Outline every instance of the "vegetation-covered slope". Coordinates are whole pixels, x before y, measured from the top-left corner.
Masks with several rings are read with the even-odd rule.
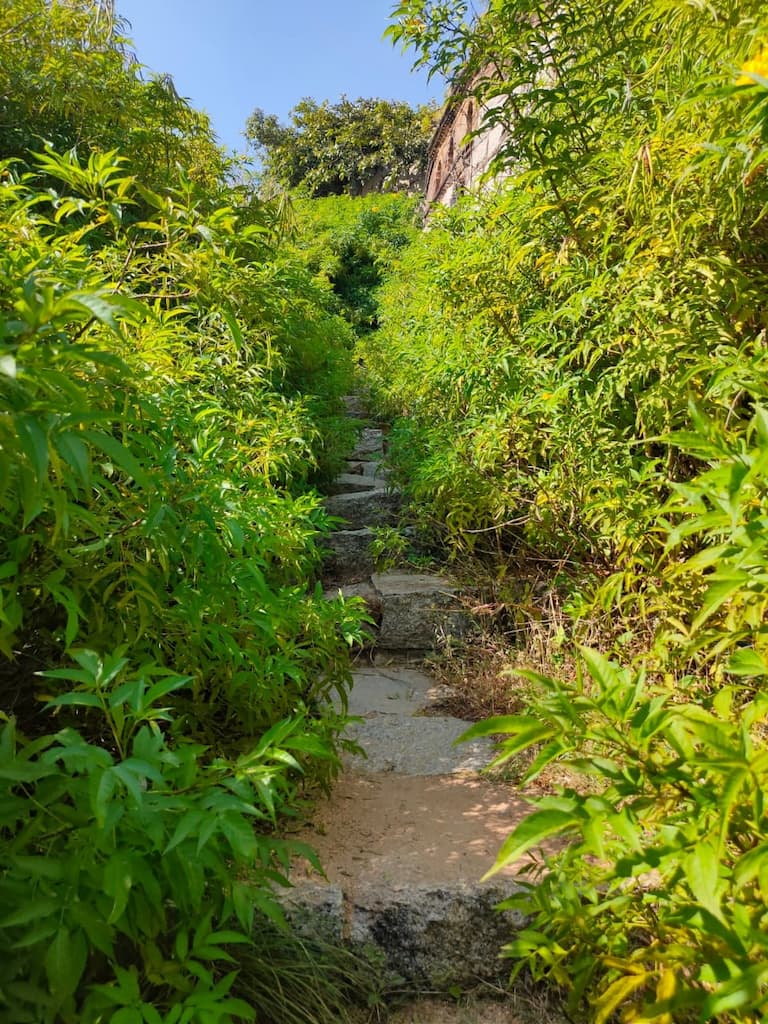
[[[232,949],[266,960],[251,944],[253,925],[279,916],[270,894],[292,848],[275,837],[275,821],[298,810],[306,783],[333,776],[343,720],[327,699],[348,686],[347,644],[359,627],[357,608],[322,600],[314,586],[325,519],[311,486],[335,472],[347,434],[338,399],[349,384],[355,334],[379,406],[396,418],[390,449],[417,505],[441,541],[493,577],[496,608],[548,636],[548,671],[525,674],[525,713],[479,724],[474,731],[509,735],[502,757],[526,753],[530,780],[555,762],[573,783],[542,799],[499,855],[503,864],[550,835],[569,840],[515,904],[531,916],[507,951],[520,969],[569,988],[573,1010],[599,1021],[761,1020],[768,996],[768,759],[766,715],[768,565],[765,214],[768,201],[768,25],[762,3],[569,3],[493,0],[481,21],[471,21],[463,0],[406,0],[391,35],[416,47],[420,61],[468,83],[506,129],[502,187],[434,216],[427,233],[413,231],[410,199],[337,195],[295,203],[296,235],[286,208],[234,186],[205,119],[178,98],[168,80],[143,80],[105,3],[0,0],[0,713],[0,1017],[22,1022],[204,1022],[254,1018],[278,982],[238,989]],[[327,155],[300,180],[310,192],[358,190],[374,166],[351,147],[340,175]]]
[[[539,634],[550,619],[549,666],[563,663],[565,634],[602,652],[584,651],[580,671],[527,675],[525,714],[477,726],[477,732],[510,733],[504,757],[532,752],[531,780],[553,761],[571,770],[575,783],[542,800],[499,855],[504,864],[549,834],[570,840],[517,905],[531,913],[530,925],[508,949],[516,964],[571,988],[573,1008],[588,1003],[593,1020],[758,1020],[768,997],[768,843],[766,722],[768,663],[768,478],[766,213],[768,205],[768,25],[764,3],[540,3],[523,0],[492,0],[484,17],[472,21],[466,2],[411,0],[400,5],[392,35],[416,48],[418,62],[470,83],[476,100],[497,100],[485,123],[503,124],[507,140],[495,167],[508,177],[496,190],[432,217],[429,230],[399,258],[381,297],[380,329],[363,343],[375,395],[396,420],[392,452],[425,517],[455,552],[473,552],[493,568],[496,601]]]
[[[254,921],[279,918],[272,894],[293,848],[275,836],[275,821],[297,810],[307,780],[325,781],[335,773],[342,717],[330,703],[349,683],[348,643],[358,628],[359,613],[314,589],[325,516],[310,485],[334,471],[348,437],[340,399],[350,380],[352,335],[327,286],[315,281],[285,243],[280,210],[227,183],[227,168],[204,121],[162,83],[144,82],[98,3],[0,3],[2,127],[0,137],[0,1017],[6,1022],[204,1022],[255,1019],[255,1007],[232,995],[231,948],[249,949]]]

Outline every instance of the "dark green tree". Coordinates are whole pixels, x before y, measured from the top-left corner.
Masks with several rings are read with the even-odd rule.
[[[262,158],[267,176],[287,188],[304,187],[312,197],[347,194],[355,195],[392,191],[418,191],[421,187],[434,111],[429,107],[414,108],[405,102],[358,98],[354,102],[343,96],[338,103],[318,102],[310,98],[303,99],[291,112],[289,125],[282,125],[276,116],[257,109],[247,121],[246,136]]]

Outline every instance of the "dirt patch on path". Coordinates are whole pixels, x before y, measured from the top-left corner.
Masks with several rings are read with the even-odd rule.
[[[528,803],[519,797],[512,786],[491,783],[481,777],[469,775],[414,777],[384,773],[361,775],[350,772],[343,775],[335,785],[331,799],[319,802],[313,824],[297,836],[315,848],[331,882],[343,885],[355,879],[390,881],[397,884],[417,884],[439,878],[441,882],[478,881],[492,866],[500,847],[517,823],[531,811]],[[520,875],[520,863],[502,871],[499,877]]]
[[[531,1001],[512,995],[507,999],[480,999],[469,996],[456,1001],[423,998],[403,1007],[392,1010],[382,1019],[387,1024],[567,1024],[566,1019],[544,1000]]]

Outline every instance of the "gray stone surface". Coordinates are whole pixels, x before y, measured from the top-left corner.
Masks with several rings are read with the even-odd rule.
[[[348,713],[354,716],[371,717],[382,714],[393,715],[414,715],[444,695],[446,688],[437,686],[432,679],[416,669],[403,666],[388,669],[372,667],[355,671],[353,675],[353,685],[348,701]]]
[[[353,395],[342,396],[342,401],[345,406],[347,415],[351,418],[366,419],[368,414],[362,399],[357,395]]]
[[[468,985],[476,981],[493,981],[508,975],[509,965],[500,960],[499,950],[524,923],[519,914],[497,912],[496,906],[517,888],[513,883],[495,886],[455,883],[451,885],[389,887],[384,892],[374,884],[359,886],[353,894],[348,936],[356,946],[374,945],[384,953],[387,967],[411,984],[444,991],[452,985]]]
[[[344,754],[344,770],[330,793],[296,837],[316,848],[324,868],[322,876],[300,861],[290,871],[295,888],[280,897],[287,915],[301,933],[349,943],[354,948],[376,947],[383,953],[384,973],[399,976],[414,987],[441,990],[504,977],[507,969],[498,952],[521,922],[493,908],[519,884],[507,865],[491,884],[477,882],[493,864],[496,852],[517,821],[529,813],[528,805],[507,787],[491,784],[479,774],[495,757],[490,739],[454,745],[470,724],[454,718],[423,715],[445,692],[413,663],[414,656],[434,647],[441,634],[461,635],[469,624],[454,587],[437,575],[398,572],[376,573],[370,551],[375,526],[398,525],[401,496],[386,489],[387,471],[383,464],[384,432],[365,427],[345,473],[335,481],[324,506],[348,525],[325,539],[327,579],[339,581],[343,595],[363,597],[377,626],[372,626],[375,665],[357,666],[346,710],[359,720],[348,725],[347,734],[368,756]],[[355,395],[344,399],[350,415],[362,418],[365,410]],[[339,593],[335,585],[325,592],[330,599]]]
[[[365,580],[357,583],[344,584],[340,586],[326,588],[323,595],[327,600],[331,600],[341,595],[345,598],[360,597],[367,603],[370,614],[378,620],[381,616],[382,608],[380,595],[370,582]]]
[[[361,745],[367,757],[349,755],[344,762],[351,771],[376,773],[389,772],[403,775],[418,776],[448,775],[480,771],[490,764],[494,756],[494,746],[490,739],[480,739],[454,746],[455,741],[469,728],[470,723],[449,717],[439,717],[396,715],[379,715],[348,726],[347,735]]]
[[[359,529],[376,526],[393,525],[397,522],[401,501],[399,493],[382,490],[376,490],[360,493],[349,493],[332,496],[325,499],[325,508],[330,515],[341,517],[347,522],[347,529]]]
[[[371,475],[357,474],[341,474],[328,486],[327,493],[331,495],[360,492],[369,492],[373,490],[384,489],[387,482],[382,478]]]
[[[375,570],[374,560],[370,550],[373,534],[368,527],[356,530],[338,530],[324,539],[323,544],[330,551],[325,559],[326,572],[340,579],[367,577]]]
[[[442,635],[462,636],[469,627],[468,616],[460,609],[456,589],[440,577],[429,574],[391,572],[372,576],[373,583],[382,595],[383,613],[378,642],[380,649],[425,651],[434,648]]]
[[[363,882],[344,894],[338,886],[302,881],[280,899],[288,918],[300,934],[345,942],[354,949],[375,948],[383,955],[385,972],[398,976],[413,987],[444,991],[453,986],[470,986],[473,982],[501,980],[508,972],[508,963],[500,959],[499,950],[525,923],[520,914],[495,910],[498,904],[518,889],[514,882],[491,885],[465,883],[389,886]]]
[[[276,895],[288,919],[298,934],[307,937],[318,937],[327,941],[339,943],[345,940],[345,901],[342,889],[338,886],[320,882],[304,881],[289,890],[277,890]]]
[[[370,461],[374,456],[379,460],[383,454],[384,434],[382,430],[370,428],[365,428],[362,431],[355,448],[349,457],[352,460],[366,460]]]
[[[385,480],[389,474],[382,462],[376,461],[358,463],[362,466],[362,475],[367,478],[372,478],[381,480]]]

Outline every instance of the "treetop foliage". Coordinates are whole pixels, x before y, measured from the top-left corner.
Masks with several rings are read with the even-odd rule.
[[[246,136],[264,159],[265,173],[286,188],[303,188],[310,196],[359,195],[374,191],[416,191],[421,188],[426,161],[426,149],[431,133],[433,110],[429,107],[415,109],[405,102],[360,98],[353,101],[343,96],[337,103],[304,99],[291,111],[289,126],[281,125],[276,117],[257,108],[247,121]]]
[[[193,108],[178,95],[169,76],[151,74],[145,78],[142,67],[132,55],[125,22],[113,15],[110,7],[88,0],[75,3],[45,0],[0,0],[0,43],[4,55],[0,67],[0,157],[27,160],[30,151],[39,151],[48,144],[58,152],[76,147],[84,157],[93,149],[119,150],[146,184],[156,187],[173,181],[179,163],[191,179],[213,186],[227,170],[226,160],[216,144],[207,116]]]

